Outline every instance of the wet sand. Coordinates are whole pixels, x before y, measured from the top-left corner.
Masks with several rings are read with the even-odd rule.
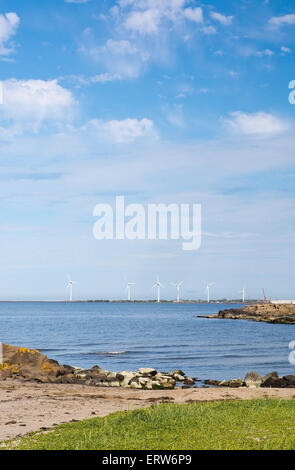
[[[23,383],[13,380],[0,381],[0,441],[22,436],[33,431],[46,430],[62,423],[89,418],[105,416],[116,411],[130,410],[149,406],[153,403],[159,403],[163,401],[174,403],[190,403],[196,401],[200,402],[220,400],[264,398],[271,397],[290,399],[295,399],[295,389],[256,389],[240,388],[236,389],[222,388],[204,388],[149,391],[117,388],[104,388],[78,385]]]

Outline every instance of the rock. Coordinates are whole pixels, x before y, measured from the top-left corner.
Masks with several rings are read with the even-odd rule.
[[[58,362],[47,358],[47,356],[43,355],[37,350],[14,346],[4,344],[2,345],[3,351],[3,362],[1,365],[1,369],[5,368],[10,369],[12,373],[24,378],[29,378],[33,380],[41,380],[45,382],[50,377],[57,377],[60,375],[66,374],[66,368],[58,364]]]
[[[107,375],[109,379],[117,379],[117,373],[115,372],[109,372]]]
[[[183,385],[193,385],[195,384],[195,380],[191,377],[185,377],[185,379],[183,383],[185,384]]]
[[[141,377],[139,377],[138,382],[142,387],[145,387],[149,381],[149,378]]]
[[[232,388],[237,388],[242,387],[244,382],[242,382],[244,381],[240,378],[236,379],[232,379],[228,382],[228,386]]]
[[[120,386],[123,387],[128,388],[130,384],[130,381],[136,376],[135,373],[128,371],[124,371],[117,373],[117,375],[116,376],[120,383]]]
[[[229,383],[228,381],[224,380],[219,382],[218,381],[218,386],[221,387],[228,387]]]
[[[182,370],[178,369],[179,370],[175,370],[170,373],[172,374],[168,374],[172,376],[176,375],[179,375],[183,377],[185,376],[185,374]]]
[[[266,388],[284,388],[288,385],[287,383],[282,377],[274,376],[270,374],[269,377],[262,381],[261,387]]]
[[[112,387],[120,387],[120,382],[117,380],[112,380],[110,381],[109,382],[109,386]]]
[[[77,367],[74,367],[74,371],[73,372],[75,375],[80,373],[81,372],[85,370],[85,369]]]
[[[135,379],[131,380],[130,384],[130,388],[138,389],[142,389],[142,385]]]
[[[157,375],[157,370],[152,368],[141,368],[137,370],[137,375],[147,377],[152,377],[156,375]]]
[[[204,381],[205,385],[218,386],[220,382],[216,380],[208,379]]]
[[[287,304],[254,304],[256,305],[251,305],[237,309],[236,308],[219,311],[218,315],[214,318],[231,319],[250,320],[254,321],[272,323],[295,324],[295,305]]]
[[[271,378],[278,378],[279,376],[278,372],[274,371],[276,372],[272,372],[267,374],[263,377],[263,381],[262,383],[268,379]]]
[[[262,382],[262,378],[257,372],[253,371],[246,373],[246,375],[244,381],[247,387],[252,388],[258,388],[261,386]]]
[[[180,370],[174,371],[174,376],[168,373],[158,373],[156,369],[152,368],[140,368],[136,373],[128,371],[116,372],[111,372],[104,370],[98,366],[87,369],[66,365],[61,365],[56,361],[50,359],[36,350],[7,345],[3,344],[3,361],[0,365],[0,379],[4,380],[10,377],[16,377],[20,380],[24,381],[36,381],[39,383],[48,383],[81,384],[102,387],[121,387],[141,389],[174,389],[176,380],[192,386],[195,383],[193,378],[185,377],[184,373]]]
[[[283,376],[283,380],[286,382],[288,387],[295,387],[295,376],[293,375],[286,375],[288,376]]]
[[[171,374],[174,379],[178,382],[184,382],[185,380],[185,376],[181,375],[177,373],[173,373],[175,374]]]

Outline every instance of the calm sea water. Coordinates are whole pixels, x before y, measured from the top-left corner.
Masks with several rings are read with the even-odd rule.
[[[295,366],[291,366],[288,361],[289,350],[288,345],[290,341],[295,339],[295,325],[272,325],[247,321],[219,320],[199,319],[196,315],[212,314],[234,305],[167,304],[87,303],[35,303],[0,303],[0,341],[37,349],[62,363],[80,366],[86,368],[96,364],[111,371],[127,370],[136,370],[140,367],[154,367],[161,371],[170,371],[177,368],[183,369],[186,373],[202,380],[207,378],[226,379],[242,376],[251,369],[263,374],[275,370],[282,374],[295,373]]]

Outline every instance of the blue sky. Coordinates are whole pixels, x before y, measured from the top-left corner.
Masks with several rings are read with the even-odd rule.
[[[67,273],[79,281],[74,292],[76,298],[121,298],[126,296],[124,278],[137,283],[132,292],[138,299],[155,297],[152,285],[158,273],[165,287],[163,297],[171,298],[176,293],[169,283],[184,280],[183,296],[193,298],[205,297],[204,280],[215,283],[212,293],[214,297],[238,297],[244,285],[250,297],[260,297],[262,286],[271,298],[294,298],[294,201],[295,193],[294,136],[295,106],[288,102],[288,83],[295,78],[295,9],[293,1],[255,0],[198,2],[193,0],[51,0],[45,3],[34,0],[0,0],[0,63],[4,102],[0,107],[0,156],[1,230],[0,299],[64,299]],[[179,241],[96,241],[92,234],[94,205],[101,202],[113,204],[116,195],[124,195],[129,203],[201,203],[203,218],[202,248],[196,252],[183,252]]]

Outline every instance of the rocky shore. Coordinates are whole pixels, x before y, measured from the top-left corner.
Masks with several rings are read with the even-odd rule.
[[[287,304],[254,304],[256,305],[251,305],[237,309],[235,308],[231,309],[221,310],[217,315],[201,316],[198,317],[202,318],[207,318],[241,320],[250,320],[258,322],[264,322],[276,324],[278,323],[287,324],[295,324],[295,305]]]
[[[185,375],[183,371],[178,369],[171,372],[159,372],[153,368],[140,368],[135,372],[129,371],[111,372],[104,370],[96,365],[89,369],[83,369],[67,365],[62,365],[36,350],[2,344],[2,362],[0,366],[0,380],[13,379],[23,382],[29,382],[53,384],[82,385],[100,387],[113,387],[131,389],[156,390],[171,390],[175,388],[192,388],[198,380]],[[243,378],[236,378],[229,380],[221,380],[208,379],[203,382],[205,387],[219,387],[238,388],[242,387],[255,388],[295,388],[295,375],[279,376],[278,372],[272,372],[262,377],[256,371],[251,371]]]
[[[295,388],[295,375],[279,376],[278,372],[273,372],[269,373],[262,377],[256,371],[251,371],[246,374],[244,380],[240,378],[234,379],[227,381],[225,380],[221,381],[209,379],[204,382],[206,385],[211,386],[221,387],[238,388],[242,387],[255,388]]]
[[[157,390],[174,389],[177,383],[184,387],[192,387],[195,383],[195,379],[187,376],[180,370],[175,370],[171,373],[167,372],[159,372],[155,369],[151,368],[141,368],[134,372],[129,371],[111,372],[104,370],[96,365],[89,369],[83,369],[67,365],[62,365],[42,354],[37,350],[28,349],[20,347],[2,344],[2,364],[0,364],[0,380],[11,378],[24,381],[34,381],[40,383],[71,384],[77,384],[104,387],[117,387],[152,390]]]

